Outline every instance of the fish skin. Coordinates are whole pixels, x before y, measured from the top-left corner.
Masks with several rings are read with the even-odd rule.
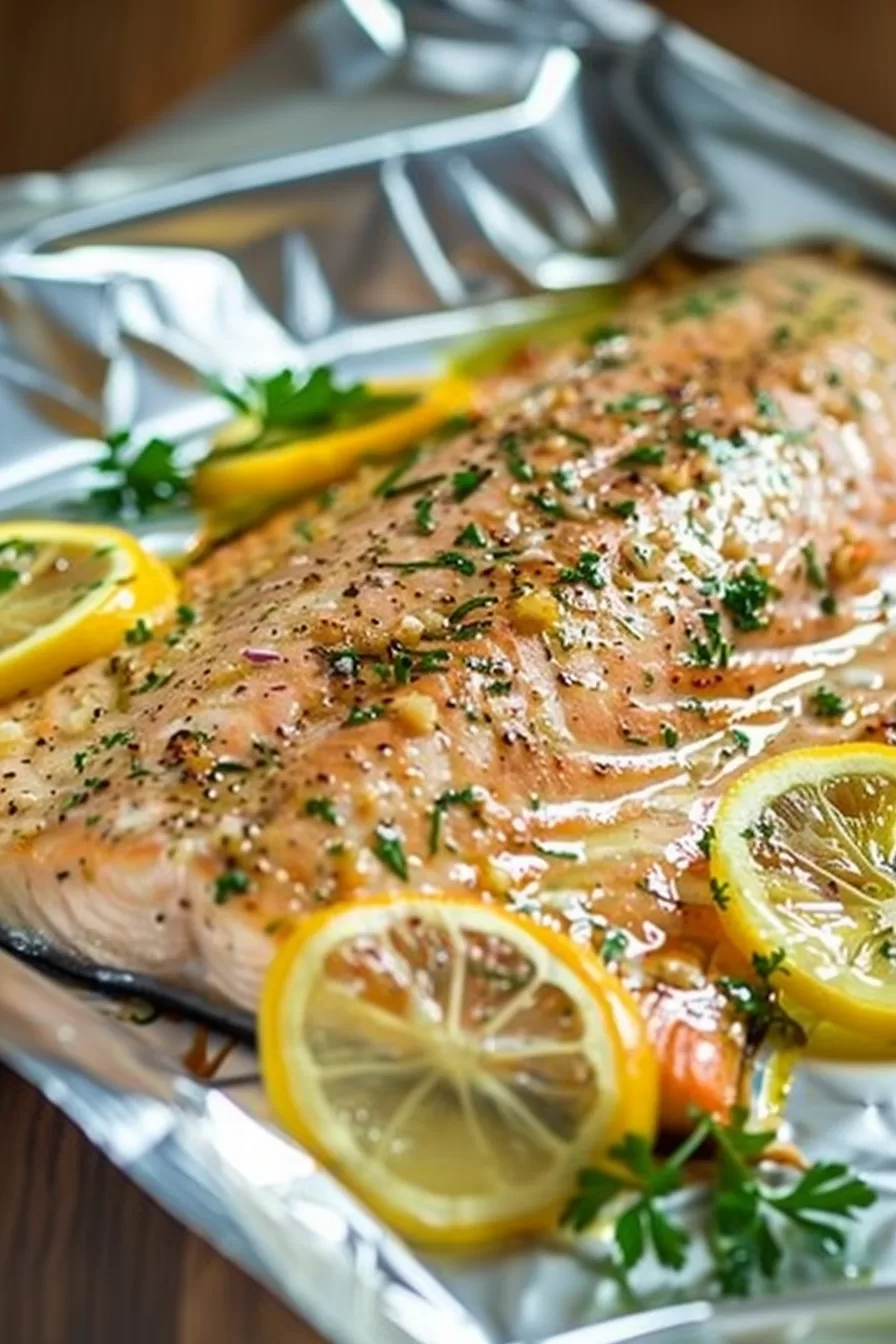
[[[737,723],[775,728],[759,752],[849,733],[806,713],[812,677],[844,660],[831,644],[879,621],[878,579],[893,557],[896,511],[896,293],[888,282],[811,258],[781,256],[701,281],[689,290],[637,300],[619,318],[626,331],[490,411],[407,473],[391,499],[348,487],[348,503],[314,521],[310,545],[295,530],[308,508],[284,514],[218,550],[184,579],[196,622],[72,675],[45,694],[9,706],[0,759],[0,919],[101,964],[125,967],[253,1008],[274,947],[305,910],[407,888],[506,901],[599,946],[609,930],[626,935],[619,970],[640,995],[661,1059],[666,1121],[677,1127],[693,1102],[725,1115],[737,1097],[746,1037],[715,979],[743,965],[723,938],[698,843],[720,787],[748,756],[721,744]],[[772,588],[754,630],[738,629],[723,594],[755,562]],[[408,483],[434,474],[432,532],[421,531]],[[824,612],[804,556],[811,545],[836,596],[836,613]],[[433,853],[433,810],[440,798],[468,790],[473,800],[445,802]],[[489,540],[484,549],[462,536],[473,523]]]

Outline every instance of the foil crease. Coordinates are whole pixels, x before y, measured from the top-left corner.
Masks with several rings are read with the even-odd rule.
[[[448,343],[548,312],[560,295],[605,294],[675,243],[709,259],[737,259],[773,246],[844,240],[883,264],[896,265],[896,145],[774,82],[634,0],[547,0],[537,7],[501,0],[392,4],[390,0],[320,1],[183,116],[154,158],[152,137],[63,179],[39,175],[0,184],[0,509],[70,512],[93,486],[102,436],[126,424],[140,437],[162,434],[198,454],[223,413],[203,380],[329,362],[354,375],[431,368]],[[121,1005],[114,994],[153,993],[119,966],[95,970],[55,958],[58,981],[0,952],[0,1055],[46,1094],[118,1165],[169,1210],[268,1285],[338,1344],[607,1344],[636,1339],[678,1344],[797,1339],[892,1339],[896,1275],[896,1076],[890,1067],[802,1064],[787,1112],[793,1134],[810,1155],[848,1160],[881,1195],[849,1253],[853,1284],[826,1283],[798,1261],[781,1297],[739,1305],[709,1300],[708,1263],[697,1256],[686,1281],[639,1275],[629,1296],[609,1269],[607,1234],[463,1259],[414,1254],[270,1123],[253,1052],[241,1025],[208,1014],[225,1036],[202,1041],[227,1057],[210,1082],[184,1067],[197,1053],[193,1027]],[[196,522],[189,514],[142,527],[144,539],[162,552],[181,548]],[[20,940],[16,950],[45,965],[46,950]],[[700,1228],[699,1193],[682,1210]],[[240,126],[229,146],[214,126]]]

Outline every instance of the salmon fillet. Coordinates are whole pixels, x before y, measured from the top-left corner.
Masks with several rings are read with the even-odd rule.
[[[665,1120],[680,1124],[693,1102],[724,1113],[737,1097],[746,1033],[715,981],[741,966],[721,934],[701,841],[720,788],[750,758],[808,741],[888,730],[887,609],[882,579],[893,558],[896,511],[896,293],[889,283],[817,259],[782,256],[631,303],[613,323],[458,435],[390,474],[363,478],[321,512],[302,506],[219,550],[184,581],[192,618],[9,709],[0,728],[0,920],[96,962],[142,972],[252,1009],[275,944],[307,910],[407,887],[430,894],[472,892],[536,914],[602,949],[640,996],[662,1060]],[[812,715],[819,681],[849,690],[849,714],[836,723]]]

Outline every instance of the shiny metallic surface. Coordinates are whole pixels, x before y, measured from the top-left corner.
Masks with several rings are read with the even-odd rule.
[[[884,263],[896,264],[896,146],[766,78],[634,0],[466,1],[323,0],[172,123],[65,178],[40,174],[0,183],[0,504],[5,512],[77,512],[93,484],[102,436],[121,426],[178,440],[187,459],[200,453],[224,412],[202,380],[333,361],[348,373],[429,369],[452,342],[549,312],[560,294],[618,285],[676,242],[707,258],[738,258],[772,246],[844,239]],[[709,1302],[709,1256],[697,1253],[686,1280],[639,1270],[627,1288],[609,1268],[607,1234],[464,1259],[414,1255],[270,1124],[250,1045],[236,1044],[212,1084],[198,1082],[183,1066],[194,1033],[183,1023],[124,1010],[108,992],[153,996],[153,985],[56,960],[57,982],[33,968],[54,962],[45,948],[19,943],[32,965],[0,952],[0,1054],[44,1091],[117,1163],[166,1207],[267,1283],[339,1344],[485,1344],[485,1340],[613,1344],[639,1339],[662,1344],[892,1338],[896,1291],[866,1283],[896,1281],[896,1079],[890,1067],[801,1066],[787,1116],[808,1153],[851,1161],[882,1195],[840,1267],[795,1263],[781,1298],[736,1305]],[[182,550],[196,522],[187,514],[142,526],[143,537],[160,551]],[[704,1205],[698,1190],[683,1200],[681,1214],[699,1232]],[[214,1026],[244,1037],[246,1027],[201,1004]]]

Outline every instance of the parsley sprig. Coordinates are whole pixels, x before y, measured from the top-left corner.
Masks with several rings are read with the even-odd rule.
[[[614,1244],[623,1272],[629,1272],[650,1253],[665,1268],[680,1272],[687,1263],[692,1235],[660,1202],[683,1188],[686,1164],[705,1145],[713,1145],[717,1159],[708,1217],[708,1237],[718,1288],[723,1295],[746,1295],[758,1275],[770,1281],[778,1276],[785,1254],[780,1234],[788,1223],[803,1232],[813,1250],[824,1254],[845,1249],[844,1223],[854,1220],[858,1210],[870,1207],[877,1197],[872,1189],[840,1163],[819,1162],[808,1168],[796,1183],[783,1190],[760,1164],[768,1159],[768,1150],[776,1136],[774,1132],[747,1130],[747,1111],[737,1108],[727,1126],[704,1114],[699,1117],[692,1131],[665,1160],[655,1157],[643,1136],[629,1134],[609,1152],[615,1170],[587,1169],[579,1173],[578,1189],[562,1214],[562,1223],[576,1231],[584,1231],[611,1202],[629,1192],[631,1201],[614,1225]]]
[[[105,517],[145,517],[167,507],[174,507],[188,503],[190,498],[189,478],[178,466],[176,445],[164,439],[153,438],[135,450],[129,431],[119,431],[108,436],[104,455],[97,464],[97,470],[107,478],[108,483],[90,492],[89,499]]]

